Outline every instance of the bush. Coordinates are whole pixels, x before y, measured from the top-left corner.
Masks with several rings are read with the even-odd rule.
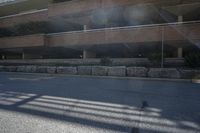
[[[101,57],[100,64],[100,65],[109,66],[107,65],[112,65],[112,60],[110,58],[106,57],[102,58]]]
[[[150,61],[154,64],[152,65],[159,66],[161,65],[162,58],[162,54],[160,53],[151,53],[153,54],[149,54],[148,57],[149,61]],[[166,56],[166,54],[164,54],[164,59]]]
[[[192,67],[193,68],[200,67],[200,52],[196,53],[190,53],[185,56],[184,59],[186,66]]]
[[[14,33],[8,28],[0,28],[0,37],[12,36]]]
[[[29,23],[20,24],[13,27],[13,28],[15,35],[25,35],[32,34],[43,33],[47,33],[49,28],[48,25],[48,23],[46,22],[27,22]]]
[[[51,1],[54,3],[58,3],[68,1],[73,1],[71,0],[55,0]]]
[[[33,34],[44,33],[48,33],[49,29],[50,30],[48,22],[44,22],[46,21],[42,22],[30,22],[16,25],[12,27],[8,28],[0,28],[0,37],[15,36],[26,35]]]

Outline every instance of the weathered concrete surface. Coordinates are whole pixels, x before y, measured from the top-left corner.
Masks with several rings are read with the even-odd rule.
[[[108,67],[106,66],[92,66],[92,75],[101,76],[107,76],[108,72]]]
[[[47,73],[47,66],[37,66],[36,72],[39,73]]]
[[[126,67],[124,66],[120,66],[118,67],[109,67],[108,70],[108,76],[118,76],[125,77],[126,75]]]
[[[200,88],[200,84],[195,84],[188,82],[152,81],[154,80],[136,80],[101,78],[89,78],[65,76],[48,76],[45,74],[27,74],[5,73],[0,73],[0,133],[92,133],[137,133],[142,133],[200,133]],[[145,100],[149,106],[141,110],[142,104]]]
[[[5,66],[0,66],[0,72],[5,72]]]
[[[20,72],[25,72],[26,66],[17,66],[17,70],[15,71]]]
[[[17,71],[17,67],[15,66],[7,66],[3,68],[5,71],[12,72],[16,72]]]
[[[30,73],[36,73],[37,71],[37,66],[26,66],[25,71],[23,72]]]
[[[127,76],[132,77],[147,77],[147,75],[148,69],[144,67],[127,67]]]
[[[77,73],[77,68],[75,67],[57,67],[57,73],[63,74],[76,75]]]
[[[79,66],[77,67],[78,75],[91,75],[92,73],[92,67],[90,66]]]
[[[152,78],[178,78],[176,79],[180,78],[180,74],[178,70],[174,68],[150,68],[149,73],[148,71],[148,76]]]
[[[47,73],[53,74],[57,72],[57,67],[47,67]]]

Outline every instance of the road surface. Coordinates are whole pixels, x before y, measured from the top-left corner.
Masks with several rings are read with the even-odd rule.
[[[103,133],[119,133],[117,132],[135,133],[200,133],[200,84],[195,84],[188,82],[157,81],[149,80],[123,79],[100,78],[90,77],[60,76],[56,75],[32,74],[0,73],[0,133],[90,133],[90,132],[94,133],[98,132]]]

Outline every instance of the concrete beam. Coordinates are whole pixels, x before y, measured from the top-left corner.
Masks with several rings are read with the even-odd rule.
[[[83,59],[91,58],[95,58],[96,57],[96,53],[86,50],[84,50],[83,53]]]

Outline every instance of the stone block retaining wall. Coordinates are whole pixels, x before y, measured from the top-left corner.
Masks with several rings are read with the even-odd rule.
[[[195,77],[196,76],[200,75],[200,70],[188,69],[165,68],[153,68],[139,67],[135,67],[115,66],[111,67],[105,66],[85,66],[65,67],[61,66],[57,67],[51,66],[0,66],[0,72],[15,72],[34,73],[47,73],[54,74],[58,73],[59,74],[78,75],[87,75],[102,76],[106,76],[131,77],[141,77],[160,78],[164,78],[183,79],[190,79]]]

